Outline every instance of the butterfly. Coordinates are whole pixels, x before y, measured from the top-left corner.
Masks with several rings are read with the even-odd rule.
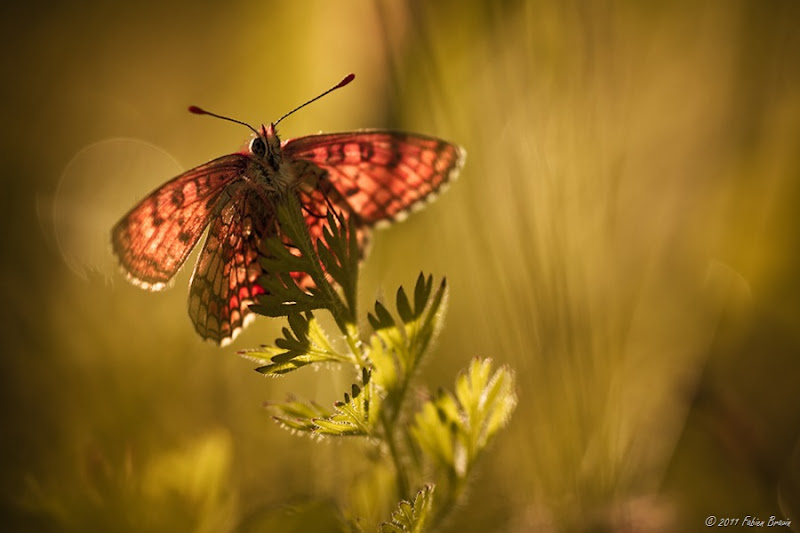
[[[370,130],[314,135],[281,141],[275,127],[283,118],[354,79],[352,73],[335,86],[257,131],[243,122],[191,106],[190,112],[210,115],[248,126],[255,134],[245,151],[226,155],[184,172],[153,191],[121,218],[111,231],[112,248],[128,278],[136,285],[152,291],[163,290],[180,269],[208,226],[208,234],[194,269],[189,288],[189,315],[199,336],[221,345],[231,342],[254,316],[248,307],[265,291],[258,279],[268,274],[259,262],[264,238],[281,234],[275,211],[276,191],[288,190],[299,197],[312,240],[320,238],[328,208],[354,221],[362,256],[371,228],[399,221],[434,198],[459,172],[465,160],[464,148],[433,137],[395,131]],[[313,285],[308,276],[298,272],[294,280],[301,286]]]

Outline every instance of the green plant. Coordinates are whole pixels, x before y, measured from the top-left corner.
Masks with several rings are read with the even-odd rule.
[[[390,521],[380,525],[383,532],[428,531],[438,527],[462,498],[475,463],[499,430],[505,426],[516,404],[513,373],[505,366],[493,371],[490,359],[476,360],[457,378],[453,394],[442,390],[419,406],[408,399],[415,375],[442,325],[448,290],[444,279],[435,284],[433,277],[420,274],[411,293],[400,287],[395,294],[395,315],[379,301],[367,316],[372,332],[367,337],[357,321],[356,294],[360,253],[355,224],[329,209],[321,240],[312,243],[298,199],[289,193],[278,203],[277,216],[290,247],[278,237],[266,240],[264,266],[271,275],[261,280],[267,292],[252,309],[257,313],[272,317],[287,317],[288,325],[272,346],[239,352],[260,364],[256,371],[269,375],[281,375],[311,364],[336,363],[354,366],[360,379],[330,408],[299,400],[271,404],[277,422],[287,429],[327,437],[355,437],[365,439],[383,453],[374,454],[375,460],[391,459],[399,504]],[[331,314],[347,349],[338,349],[320,326],[314,313],[323,310]],[[297,285],[297,273],[306,273],[315,285],[306,290]]]

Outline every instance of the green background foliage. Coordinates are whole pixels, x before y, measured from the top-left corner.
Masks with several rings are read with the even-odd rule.
[[[185,112],[190,103],[254,123],[269,122],[354,71],[357,81],[281,123],[283,138],[366,127],[396,128],[433,134],[462,144],[470,155],[460,180],[432,206],[389,230],[377,232],[359,284],[359,305],[367,311],[377,294],[389,301],[398,285],[410,287],[420,270],[447,277],[450,297],[447,321],[418,378],[426,387],[453,389],[453,376],[477,355],[516,370],[518,403],[514,417],[478,465],[477,480],[467,488],[471,505],[447,524],[451,531],[589,531],[621,529],[633,523],[653,531],[694,530],[711,514],[791,517],[800,524],[800,458],[798,229],[800,108],[800,8],[792,1],[564,2],[438,2],[377,0],[346,2],[63,2],[3,5],[1,19],[4,126],[0,132],[3,184],[0,253],[3,437],[0,451],[3,524],[11,531],[261,531],[339,531],[338,504],[348,501],[370,525],[389,519],[386,514],[372,516],[376,484],[391,487],[391,475],[364,462],[365,448],[321,444],[278,429],[261,405],[294,393],[329,408],[353,382],[352,372],[299,372],[267,381],[233,352],[274,341],[286,321],[260,318],[226,350],[199,341],[186,314],[188,267],[165,293],[149,294],[123,281],[109,252],[108,229],[137,199],[179,171],[240,148],[248,137],[245,129]]]

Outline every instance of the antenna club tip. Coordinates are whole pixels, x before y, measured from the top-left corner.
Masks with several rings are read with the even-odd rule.
[[[188,107],[188,111],[191,113],[200,115],[204,115],[208,114],[208,112],[198,106],[192,105]]]
[[[351,82],[352,82],[355,77],[355,73],[350,73],[334,88],[338,88],[336,89],[343,87]]]

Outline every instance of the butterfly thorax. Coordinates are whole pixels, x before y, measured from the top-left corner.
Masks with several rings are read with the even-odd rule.
[[[260,134],[251,140],[249,148],[249,154],[253,162],[247,175],[252,182],[269,192],[285,191],[297,184],[297,178],[293,167],[289,161],[285,163],[282,155],[281,144],[274,124],[270,124],[268,128],[262,125]]]

